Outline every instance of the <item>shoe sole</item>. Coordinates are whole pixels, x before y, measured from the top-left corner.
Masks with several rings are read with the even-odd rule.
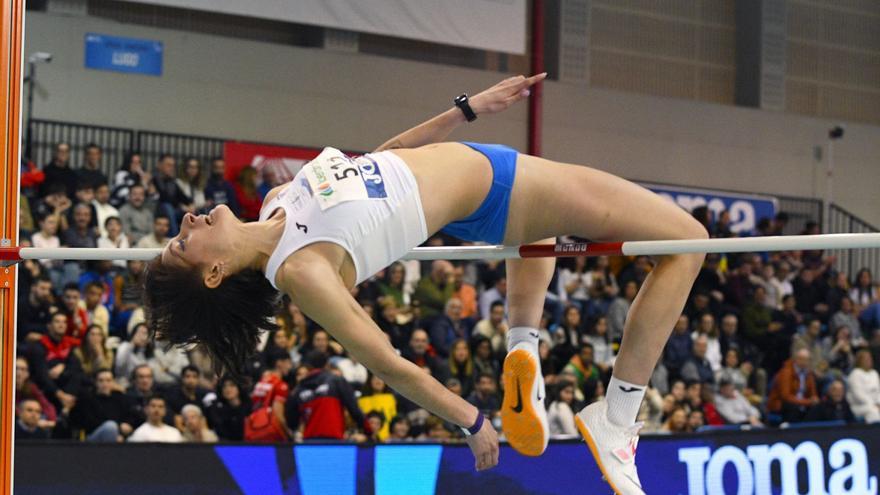
[[[547,440],[544,427],[534,405],[533,389],[538,373],[538,365],[535,359],[527,350],[518,349],[509,353],[504,361],[502,378],[504,385],[504,397],[501,411],[502,429],[510,445],[522,455],[535,457],[542,454],[546,448]],[[519,413],[515,412],[517,397],[521,402],[522,409]]]
[[[623,495],[613,484],[600,459],[599,453],[594,441],[587,427],[578,415],[575,415],[575,423],[577,428],[585,440],[590,451],[604,478],[616,495]]]

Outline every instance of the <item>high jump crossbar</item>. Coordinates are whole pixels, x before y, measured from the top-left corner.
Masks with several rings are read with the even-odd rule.
[[[515,259],[525,258],[624,255],[667,255],[697,253],[721,253],[837,249],[880,248],[880,233],[846,233],[835,234],[709,239],[636,241],[601,243],[565,243],[544,245],[435,247],[415,248],[402,258],[409,260],[434,260]],[[30,259],[85,260],[151,260],[160,253],[161,249],[65,248],[46,248],[13,247],[0,249],[0,262],[8,264]]]

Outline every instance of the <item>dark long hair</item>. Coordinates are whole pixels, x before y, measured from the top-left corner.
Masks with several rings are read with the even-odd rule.
[[[272,319],[279,294],[259,270],[247,269],[225,278],[217,288],[211,289],[205,285],[198,267],[186,268],[176,268],[163,264],[160,258],[155,258],[148,266],[145,278],[144,295],[147,323],[155,338],[168,341],[169,346],[198,345],[211,357],[215,372],[220,375],[225,371],[239,377],[246,367],[247,361],[255,352],[260,332],[277,328]]]

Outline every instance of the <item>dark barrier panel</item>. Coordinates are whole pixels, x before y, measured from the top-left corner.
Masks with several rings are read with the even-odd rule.
[[[583,443],[554,442],[540,458],[526,458],[503,446],[500,465],[487,473],[474,473],[472,456],[465,445],[389,444],[372,447],[341,444],[309,444],[266,446],[131,445],[17,444],[15,456],[15,494],[116,493],[131,495],[154,493],[195,494],[301,494],[305,495],[402,494],[412,495],[433,494],[600,494],[609,492]],[[880,470],[880,427],[861,426],[842,428],[810,428],[743,432],[725,431],[709,434],[642,437],[638,449],[641,478],[647,493],[703,495],[746,494],[877,495]]]

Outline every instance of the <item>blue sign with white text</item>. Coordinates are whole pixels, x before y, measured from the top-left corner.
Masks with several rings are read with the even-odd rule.
[[[717,219],[719,214],[726,210],[730,215],[730,228],[733,233],[742,234],[747,234],[753,231],[762,218],[773,219],[778,210],[778,201],[775,197],[712,190],[647,184],[642,184],[650,190],[675,203],[690,213],[696,207],[705,206],[713,213],[713,219]]]
[[[161,76],[162,71],[164,47],[162,42],[158,41],[127,38],[91,33],[87,33],[85,37],[85,68]]]

